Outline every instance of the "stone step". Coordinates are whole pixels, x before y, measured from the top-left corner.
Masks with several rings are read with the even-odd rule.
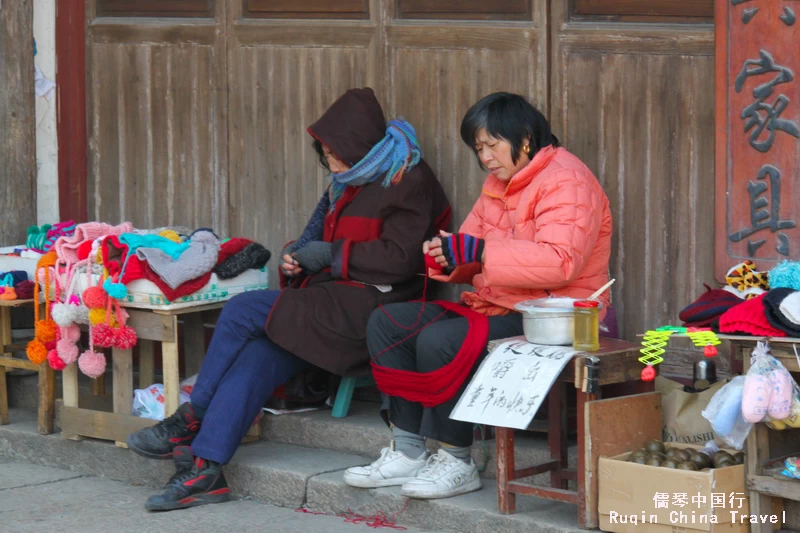
[[[382,448],[386,446],[391,438],[391,433],[379,415],[379,404],[366,402],[352,402],[347,418],[332,418],[330,410],[274,415],[266,413],[261,423],[262,438],[270,441],[312,448],[320,448],[358,455],[368,458],[377,458]],[[515,438],[515,460],[519,467],[534,465],[551,460],[546,435],[542,433],[524,433]],[[488,478],[496,478],[496,447],[494,438],[484,441],[476,441],[473,445],[472,455],[479,467],[486,466],[482,476]],[[569,449],[569,465],[574,468],[577,463],[577,445],[572,438]],[[545,485],[549,483],[549,476],[541,475],[531,480],[537,484]],[[435,442],[430,448],[436,448]]]
[[[484,480],[484,489],[475,493],[445,500],[423,501],[408,501],[399,494],[399,488],[364,490],[348,487],[342,481],[342,473],[347,467],[366,463],[360,455],[274,442],[261,441],[243,446],[226,469],[226,475],[235,495],[290,508],[307,507],[311,511],[346,515],[349,511],[366,517],[382,513],[390,517],[397,513],[397,524],[432,531],[446,531],[469,533],[577,533],[575,506],[531,498],[518,498],[519,512],[507,517],[496,512],[497,488],[491,480]],[[147,460],[109,442],[88,439],[76,442],[64,439],[58,434],[42,436],[37,433],[34,411],[11,409],[11,425],[0,426],[0,457],[14,461],[49,466],[135,484],[156,487],[162,485],[173,472],[171,462]]]

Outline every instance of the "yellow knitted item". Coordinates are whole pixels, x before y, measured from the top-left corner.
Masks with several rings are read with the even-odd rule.
[[[97,308],[89,310],[89,320],[91,325],[95,325],[106,324],[107,312],[105,308]],[[110,326],[114,327],[118,327],[118,323],[113,313],[109,317],[109,322]]]
[[[159,231],[158,235],[176,243],[180,243],[183,242],[179,234],[173,230],[164,230],[160,232]]]

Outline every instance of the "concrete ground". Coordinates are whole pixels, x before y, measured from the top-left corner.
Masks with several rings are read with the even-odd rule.
[[[129,483],[43,466],[12,462],[0,459],[0,533],[50,532],[75,533],[207,533],[222,532],[229,533],[278,531],[282,533],[354,533],[372,531],[367,525],[348,523],[341,517],[306,514],[290,509],[257,502],[249,499],[165,513],[150,513],[144,510],[143,503],[153,491],[151,487],[136,486]],[[411,533],[419,530],[405,529]]]

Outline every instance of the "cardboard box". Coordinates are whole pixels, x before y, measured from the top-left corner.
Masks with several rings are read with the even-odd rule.
[[[689,471],[650,466],[627,462],[630,452],[614,457],[600,457],[598,466],[599,482],[599,521],[601,530],[614,533],[691,533],[696,532],[725,533],[748,533],[750,529],[749,518],[742,524],[741,515],[750,515],[745,484],[745,466],[739,465],[707,471]],[[669,442],[668,446],[698,450],[703,447]],[[660,494],[660,501],[666,501],[666,507],[657,507],[656,494]],[[719,494],[724,494],[724,507],[719,507]],[[736,513],[737,520],[733,520],[732,511]],[[736,496],[731,505],[731,493]]]

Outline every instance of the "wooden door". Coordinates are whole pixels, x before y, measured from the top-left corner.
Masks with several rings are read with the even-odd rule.
[[[0,226],[0,246],[18,245],[24,242],[27,226],[36,223],[36,182],[35,135],[34,71],[33,52],[33,0],[18,0],[13,2],[4,2],[0,14],[0,134],[0,209],[2,219]]]

